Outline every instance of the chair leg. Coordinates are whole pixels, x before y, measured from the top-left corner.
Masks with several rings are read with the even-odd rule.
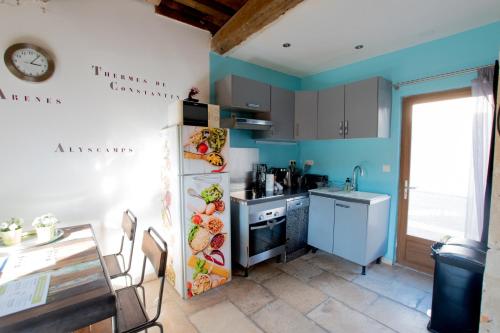
[[[159,327],[161,333],[163,333],[163,327],[161,323],[156,322],[153,326],[155,326]]]

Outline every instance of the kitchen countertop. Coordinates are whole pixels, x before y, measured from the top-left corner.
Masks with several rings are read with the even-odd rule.
[[[285,189],[280,192],[274,192],[270,193],[262,192],[262,193],[251,190],[231,192],[231,199],[249,205],[272,201],[277,200],[284,200],[296,197],[305,196],[309,196],[309,190],[305,188],[296,188],[294,189]]]
[[[380,202],[390,199],[390,196],[386,194],[372,193],[368,192],[354,191],[348,192],[340,190],[327,188],[321,188],[317,189],[310,190],[310,193],[317,195],[334,198],[340,200],[363,203],[371,205]]]

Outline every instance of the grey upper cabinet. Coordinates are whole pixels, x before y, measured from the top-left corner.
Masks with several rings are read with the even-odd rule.
[[[234,75],[230,75],[216,82],[215,86],[216,90],[216,103],[220,105],[223,108],[229,108],[240,109],[246,111],[269,112],[271,108],[271,86],[267,84],[238,76]]]
[[[390,117],[392,101],[392,86],[390,82],[380,77],[377,77],[353,83],[345,86],[345,123],[344,130],[345,138],[378,138],[376,137],[387,138],[390,134]]]
[[[319,91],[318,96],[317,139],[339,139],[344,138],[344,85]]]
[[[271,89],[271,105],[270,120],[273,122],[272,131],[256,131],[252,137],[259,139],[284,140],[294,140],[294,127],[295,93],[292,91],[272,86]]]
[[[317,123],[318,119],[318,91],[297,91],[295,94],[295,121],[294,138],[297,140],[312,140],[317,139],[318,125]]]

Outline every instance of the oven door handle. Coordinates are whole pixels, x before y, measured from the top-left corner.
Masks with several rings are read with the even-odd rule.
[[[250,229],[251,231],[256,230],[268,228],[271,229],[275,226],[282,223],[286,222],[286,217],[285,217],[275,222],[271,222],[267,221],[267,224],[262,226],[252,227],[250,227]]]

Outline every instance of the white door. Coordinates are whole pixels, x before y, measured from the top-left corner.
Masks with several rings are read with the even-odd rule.
[[[184,232],[185,256],[186,288],[188,297],[196,296],[208,290],[221,285],[229,281],[231,277],[231,246],[230,231],[231,227],[230,208],[229,174],[225,173],[213,174],[183,176],[184,216]]]

